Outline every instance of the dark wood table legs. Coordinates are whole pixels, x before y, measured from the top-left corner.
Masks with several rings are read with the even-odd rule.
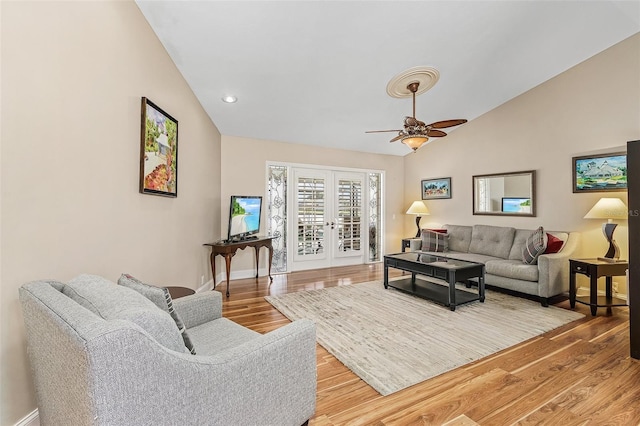
[[[213,243],[203,244],[211,247],[210,261],[215,290],[216,284],[216,276],[215,257],[219,255],[223,256],[225,260],[226,272],[226,282],[227,286],[226,293],[227,298],[230,295],[229,288],[231,265],[232,259],[236,252],[247,247],[252,247],[255,249],[256,267],[256,280],[259,276],[259,248],[266,247],[269,251],[269,256],[268,275],[272,283],[274,278],[271,275],[271,270],[273,255],[273,251],[272,240],[276,237],[259,237],[257,238],[231,242],[223,241]]]

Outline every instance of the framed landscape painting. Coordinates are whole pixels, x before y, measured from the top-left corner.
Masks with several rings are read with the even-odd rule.
[[[451,198],[451,177],[446,178],[430,179],[426,179],[421,181],[421,191],[423,200],[434,199],[446,199]]]
[[[171,197],[177,197],[177,165],[178,143],[178,121],[145,97],[142,97],[141,116],[141,142],[139,191],[143,193]]]
[[[573,193],[590,192],[615,191],[623,191],[627,189],[627,171],[626,152],[619,152],[610,154],[573,157]]]

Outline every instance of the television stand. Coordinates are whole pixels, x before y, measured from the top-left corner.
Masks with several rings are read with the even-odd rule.
[[[229,297],[229,284],[230,278],[231,260],[238,250],[248,247],[252,247],[255,249],[256,263],[256,279],[258,279],[259,263],[259,248],[266,247],[269,251],[269,256],[268,275],[271,283],[273,280],[271,271],[273,252],[272,241],[275,237],[270,236],[266,237],[253,236],[244,240],[230,241],[223,240],[217,242],[203,244],[211,247],[210,261],[214,286],[214,291],[216,286],[216,277],[215,256],[220,255],[225,258],[226,272],[226,281],[227,285],[226,296]]]

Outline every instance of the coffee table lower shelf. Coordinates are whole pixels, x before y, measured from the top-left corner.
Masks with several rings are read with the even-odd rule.
[[[440,284],[431,281],[415,278],[415,284],[412,284],[412,279],[410,277],[402,279],[389,281],[388,286],[396,289],[437,303],[441,305],[455,309],[449,305],[449,287],[446,283]],[[479,300],[484,303],[484,298],[480,298],[479,294],[457,289],[455,289],[455,296],[456,306],[467,303]]]

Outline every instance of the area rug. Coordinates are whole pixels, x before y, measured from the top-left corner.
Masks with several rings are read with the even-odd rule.
[[[474,302],[459,306],[452,312],[447,307],[392,289],[385,290],[381,281],[364,283],[264,297],[268,302],[291,320],[306,318],[313,320],[317,326],[317,342],[382,395],[388,395],[504,349],[585,316],[565,309],[553,307],[544,308],[539,303],[493,291],[487,291],[485,303]]]

